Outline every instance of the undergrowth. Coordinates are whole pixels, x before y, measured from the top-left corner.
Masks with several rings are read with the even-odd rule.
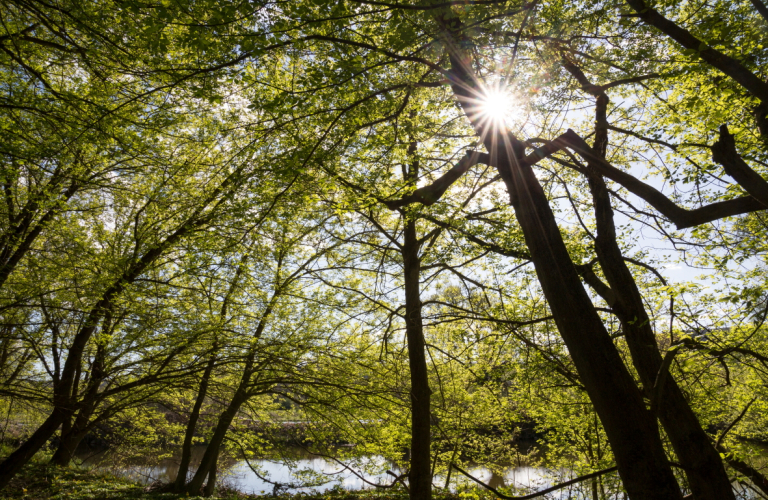
[[[200,499],[204,498],[189,495],[164,492],[161,485],[142,485],[127,479],[103,472],[75,467],[61,468],[38,462],[27,465],[11,482],[6,490],[0,493],[0,500],[11,499],[40,500],[114,500],[141,499],[153,500]],[[408,493],[402,490],[369,490],[349,491],[338,488],[320,493],[316,492],[287,494],[278,496],[245,494],[227,488],[218,489],[215,496],[210,498],[221,500],[265,500],[270,499],[299,500],[408,500]],[[434,492],[433,496],[434,500],[484,500],[488,497],[478,491],[457,493],[459,494]]]

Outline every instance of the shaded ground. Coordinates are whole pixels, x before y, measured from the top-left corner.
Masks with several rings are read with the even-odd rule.
[[[158,485],[147,487],[113,475],[91,471],[74,467],[65,469],[53,467],[46,464],[34,463],[25,467],[22,471],[0,495],[0,499],[21,498],[28,500],[90,500],[161,499],[166,500],[203,498],[162,492]],[[320,494],[300,494],[278,497],[267,495],[250,495],[228,490],[218,491],[213,498],[221,500],[248,499],[265,500],[275,498],[298,500],[408,500],[408,494],[402,490],[373,491],[367,490],[352,492],[340,489]],[[467,494],[444,494],[436,492],[433,496],[435,500],[466,500]],[[473,499],[479,500],[480,495],[474,494]]]

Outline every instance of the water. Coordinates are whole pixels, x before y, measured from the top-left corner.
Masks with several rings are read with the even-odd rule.
[[[293,493],[314,491],[323,492],[336,487],[352,490],[367,489],[375,487],[370,483],[391,484],[393,480],[387,469],[398,475],[402,473],[395,464],[379,456],[363,456],[345,462],[348,468],[331,459],[311,454],[302,449],[292,449],[286,459],[253,459],[249,461],[235,457],[220,457],[219,484],[249,494]],[[104,469],[147,485],[156,482],[168,483],[174,480],[178,471],[179,453],[159,460],[141,459],[118,465],[119,458],[108,451],[79,454],[84,465]],[[575,477],[571,470],[565,469],[555,470],[521,464],[510,466],[500,474],[478,466],[470,466],[465,469],[477,479],[494,488],[516,487],[526,488],[528,492],[544,489]],[[585,481],[551,493],[543,497],[551,500],[580,499],[592,499],[591,481]],[[608,499],[621,499],[625,496],[610,486],[618,486],[616,473],[603,476]],[[761,498],[746,485],[734,482],[737,499],[750,500]],[[452,473],[450,489],[454,492],[459,485],[475,485],[467,478],[456,471]],[[193,450],[192,467],[199,463],[206,446],[195,446]],[[437,488],[445,487],[445,476],[436,476],[433,483]]]
[[[312,491],[323,492],[336,487],[352,490],[367,489],[375,487],[370,483],[389,485],[395,479],[387,470],[399,475],[403,473],[396,465],[380,456],[365,456],[344,462],[347,467],[331,459],[311,454],[300,450],[291,450],[288,460],[272,459],[241,459],[230,457],[220,459],[219,483],[244,493],[265,494],[286,491],[291,493]],[[150,463],[146,460],[132,460],[127,464],[115,465],[117,458],[107,451],[95,453],[83,453],[79,455],[84,465],[106,469],[145,484],[156,482],[168,483],[174,480],[178,471],[179,454]],[[511,486],[541,489],[553,485],[548,476],[552,473],[548,469],[523,465],[509,467],[501,475],[482,467],[468,467],[468,473],[494,488]],[[455,490],[457,484],[469,484],[470,480],[454,470],[451,480],[451,489]],[[192,465],[199,463],[206,446],[195,446],[193,450]],[[433,483],[437,487],[445,487],[445,476],[436,476]]]

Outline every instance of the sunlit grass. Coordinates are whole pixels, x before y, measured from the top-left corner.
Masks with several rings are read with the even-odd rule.
[[[159,484],[148,487],[114,475],[78,467],[58,468],[38,461],[34,461],[22,470],[0,494],[0,500],[21,498],[27,500],[130,500],[134,499],[157,500],[177,500],[202,499],[202,497],[166,492],[164,486]],[[279,498],[286,500],[408,500],[408,493],[401,489],[347,491],[341,488],[337,488],[320,493],[312,492],[279,495]],[[435,491],[432,497],[436,500],[496,500],[488,492],[473,488],[457,493]],[[265,500],[276,497],[269,494],[265,495],[246,494],[225,487],[217,490],[216,494],[207,500]]]

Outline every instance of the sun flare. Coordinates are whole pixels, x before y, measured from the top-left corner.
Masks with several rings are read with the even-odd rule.
[[[513,97],[508,93],[501,89],[489,89],[482,101],[482,112],[490,121],[496,124],[503,124],[509,118],[513,111]]]

